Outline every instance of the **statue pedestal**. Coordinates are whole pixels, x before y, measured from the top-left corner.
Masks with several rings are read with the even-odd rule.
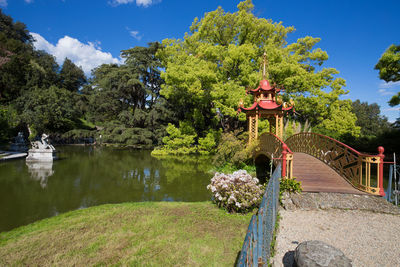
[[[34,149],[29,149],[28,154],[27,158],[26,156],[26,161],[29,162],[36,162],[34,161],[43,162],[51,162],[56,159],[56,151],[52,149],[40,149],[32,148]]]

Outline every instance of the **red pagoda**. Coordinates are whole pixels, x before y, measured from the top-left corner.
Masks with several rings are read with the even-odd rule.
[[[265,77],[266,59],[266,55],[264,52],[264,57],[263,80],[261,80],[258,88],[247,91],[254,95],[254,102],[252,106],[248,108],[243,107],[242,102],[240,105],[239,110],[246,113],[249,124],[249,143],[258,138],[258,122],[259,118],[265,118],[268,120],[270,127],[270,132],[273,133],[282,139],[283,135],[283,116],[290,110],[294,110],[293,103],[290,104],[286,103],[282,103],[281,99],[276,96],[282,90],[275,85],[271,85]]]

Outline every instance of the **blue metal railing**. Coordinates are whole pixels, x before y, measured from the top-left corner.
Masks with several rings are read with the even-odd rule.
[[[277,215],[277,210],[279,202],[279,179],[281,176],[281,164],[279,163],[272,175],[271,179],[269,181],[257,214],[252,216],[237,264],[238,267],[247,266],[267,266],[269,261],[271,250],[271,243],[273,236]]]
[[[398,165],[393,164],[389,166],[389,179],[385,199],[389,202],[393,203],[397,206],[399,204],[399,200],[400,190],[399,192],[400,186],[400,166]],[[393,189],[392,185],[393,183],[394,187]]]

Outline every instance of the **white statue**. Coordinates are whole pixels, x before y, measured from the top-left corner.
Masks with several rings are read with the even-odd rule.
[[[44,133],[43,133],[40,141],[35,141],[31,142],[32,148],[28,151],[28,155],[26,159],[26,161],[52,161],[57,158],[56,157],[56,149],[49,142],[48,137],[49,136]]]
[[[49,142],[48,137],[49,136],[44,133],[43,133],[40,141],[35,141],[31,142],[33,150],[34,149],[41,149],[48,150],[46,149],[55,150],[55,149]]]

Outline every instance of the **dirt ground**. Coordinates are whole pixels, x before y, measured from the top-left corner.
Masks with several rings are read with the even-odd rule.
[[[293,266],[294,251],[299,243],[309,240],[321,240],[343,251],[346,256],[352,260],[353,266],[400,266],[400,244],[399,240],[400,234],[400,213],[399,209],[379,198],[366,196],[317,194],[312,195],[308,193],[291,197],[285,196],[283,207],[280,211],[280,224],[277,239],[275,256],[272,260],[272,266]]]

